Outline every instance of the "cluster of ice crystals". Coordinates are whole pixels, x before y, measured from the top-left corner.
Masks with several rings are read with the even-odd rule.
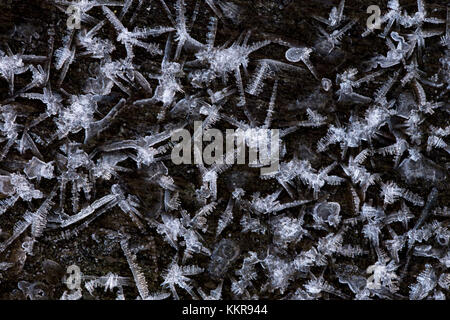
[[[0,59],[0,297],[82,299],[86,293],[97,298],[114,292],[117,299],[250,299],[278,297],[285,299],[445,299],[449,297],[450,238],[448,205],[450,50],[450,9],[435,4],[432,11],[423,0],[417,0],[417,8],[404,7],[401,0],[388,0],[380,18],[381,29],[366,28],[342,0],[325,13],[306,18],[318,33],[298,34],[298,39],[266,33],[243,22],[246,12],[234,0],[173,1],[51,0],[53,20],[45,34],[16,25],[11,32],[17,39],[1,45]],[[221,162],[175,165],[170,159],[176,143],[170,139],[178,129],[195,129],[195,121],[202,121],[202,127],[193,133],[194,140],[212,128],[245,130],[244,143],[247,147],[267,146],[266,132],[279,128],[279,169],[266,175],[257,175],[258,163],[234,164]],[[41,265],[58,279],[50,291],[36,273],[34,282],[24,265],[55,251],[61,252],[61,261],[85,262],[109,255],[112,261],[122,256],[119,268],[96,275],[81,275],[79,288],[66,288],[60,273],[63,266],[46,259]],[[79,14],[79,29],[64,23],[70,13]],[[221,160],[241,156],[233,151],[216,157]],[[82,249],[70,250],[62,240]],[[131,297],[123,287],[132,287],[135,292]],[[354,60],[356,51],[364,61]],[[17,290],[4,292],[13,284]]]

